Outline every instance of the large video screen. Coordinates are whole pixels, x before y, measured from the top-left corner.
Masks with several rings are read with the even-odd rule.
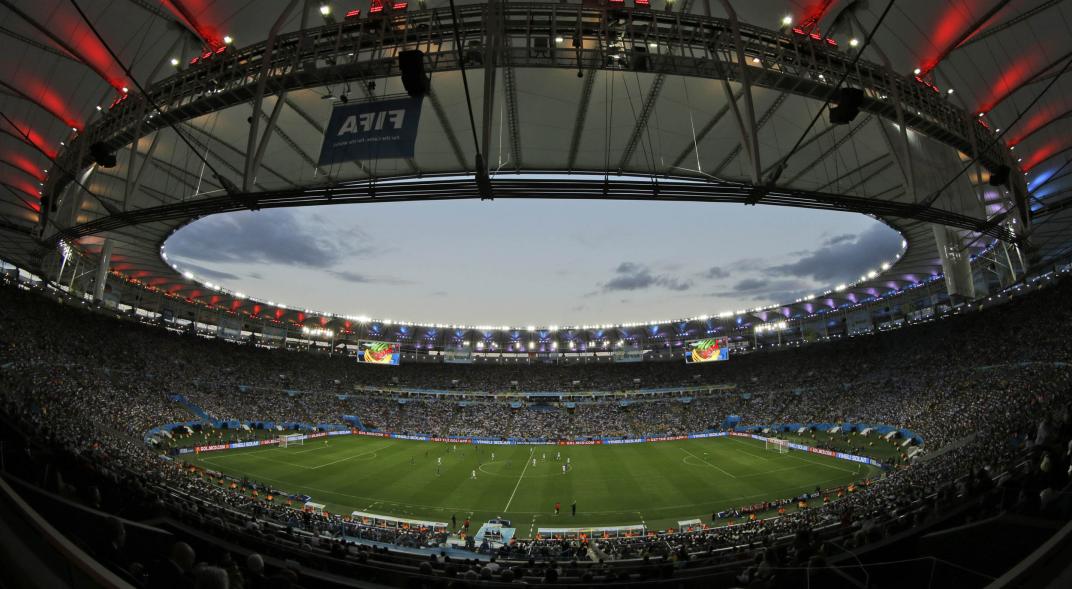
[[[384,342],[370,341],[360,341],[357,356],[357,361],[361,363],[398,366],[400,362],[400,350],[398,344]]]
[[[685,355],[686,363],[718,362],[728,360],[729,356],[729,342],[727,338],[710,338],[708,339],[698,340],[687,342]]]

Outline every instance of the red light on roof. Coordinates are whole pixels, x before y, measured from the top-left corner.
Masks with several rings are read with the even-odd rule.
[[[227,47],[228,46],[224,45],[216,49],[215,52],[216,54],[220,54],[226,51]]]
[[[612,4],[624,4],[624,0],[609,0],[609,3]]]
[[[395,2],[392,6],[392,11],[405,11],[408,7],[408,2]]]
[[[381,13],[384,9],[383,5],[382,0],[372,0],[369,10],[369,14]]]
[[[210,52],[206,52],[201,55],[201,59],[203,60],[211,58],[213,54],[213,52],[209,51]]]
[[[200,58],[196,56],[189,60],[189,65],[195,65],[199,62]]]
[[[836,47],[838,44],[836,40],[831,38],[826,38],[825,40],[827,44]]]
[[[345,15],[345,19],[355,19],[359,17],[361,13],[360,9],[349,10]]]
[[[799,35],[805,35],[805,34],[804,30],[800,27],[794,27],[792,30],[793,33]]]
[[[649,6],[650,4],[650,0],[635,0],[634,4],[637,6]]]
[[[821,40],[821,35],[817,32],[813,32],[809,35],[811,39],[816,40]]]

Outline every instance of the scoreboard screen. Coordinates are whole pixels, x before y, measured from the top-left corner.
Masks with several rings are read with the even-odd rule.
[[[685,359],[687,363],[700,363],[726,361],[729,357],[729,342],[728,338],[710,338],[706,339],[691,341],[686,343]]]
[[[361,363],[398,366],[400,362],[400,350],[398,344],[392,343],[373,341],[363,341],[359,343],[359,348],[357,354],[357,361]]]

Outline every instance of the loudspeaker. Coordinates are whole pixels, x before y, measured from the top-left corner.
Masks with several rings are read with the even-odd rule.
[[[830,108],[830,123],[840,125],[850,123],[858,114],[863,98],[863,90],[855,88],[842,88],[835,100],[837,106]]]
[[[398,58],[399,66],[401,73],[401,79],[404,87],[410,96],[420,96],[426,93],[430,87],[429,78],[425,75],[423,58],[424,54],[421,50],[407,50],[399,53]]]
[[[647,48],[641,45],[638,45],[633,48],[632,63],[634,71],[645,72],[649,70],[648,52]]]
[[[115,153],[109,150],[107,146],[102,143],[98,142],[91,145],[89,149],[92,158],[101,168],[111,168],[117,166],[117,159]]]
[[[994,186],[1002,186],[1008,183],[1011,170],[1009,166],[1002,165],[991,171],[990,170],[989,185]]]

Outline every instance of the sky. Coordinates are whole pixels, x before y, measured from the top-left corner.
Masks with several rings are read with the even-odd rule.
[[[902,240],[897,232],[864,215],[767,206],[697,203],[500,200],[486,202],[476,200],[336,205],[227,213],[203,218],[179,230],[165,244],[169,259],[195,277],[253,297],[298,308],[397,321],[477,325],[539,326],[613,323],[675,319],[787,302],[855,280],[900,253]]]

